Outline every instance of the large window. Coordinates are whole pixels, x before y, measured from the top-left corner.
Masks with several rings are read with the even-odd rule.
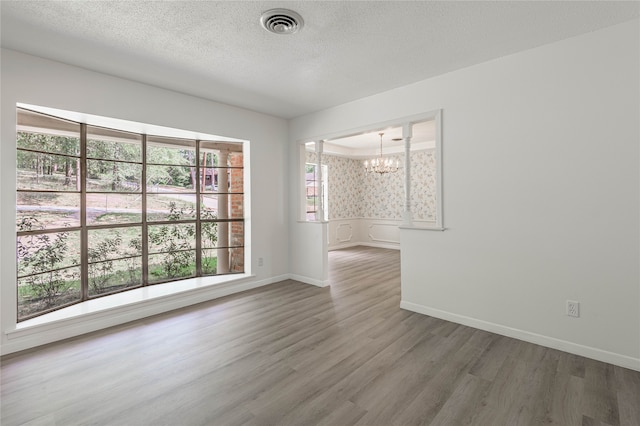
[[[192,140],[138,134],[78,123],[18,108],[17,145],[17,264],[18,322],[74,303],[138,287],[193,277],[244,272],[244,213],[243,152],[241,143]]]

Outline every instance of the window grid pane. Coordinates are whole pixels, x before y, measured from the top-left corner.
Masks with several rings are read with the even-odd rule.
[[[80,192],[80,162],[79,158],[66,155],[49,154],[40,152],[26,151],[19,149],[17,151],[17,190]]]
[[[80,226],[80,203],[81,197],[80,193],[59,192],[17,191],[16,214],[16,223],[17,231],[21,231],[30,221],[32,226],[36,224],[43,229],[50,229],[74,227]]]

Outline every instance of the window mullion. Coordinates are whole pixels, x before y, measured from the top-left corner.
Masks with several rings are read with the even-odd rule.
[[[204,188],[201,188],[201,172],[203,173],[203,178],[206,179],[206,163],[201,171],[200,166],[200,141],[196,140],[195,154],[196,176],[195,182],[196,198],[196,252],[195,256],[196,264],[196,276],[198,277],[202,276],[201,241],[201,220],[200,216],[201,206],[201,192]]]
[[[81,187],[80,216],[81,236],[80,240],[81,246],[81,300],[86,301],[89,295],[88,288],[88,241],[87,218],[87,158],[87,125],[84,123],[80,123],[80,171],[81,177],[80,181]]]
[[[141,243],[142,249],[142,285],[144,286],[148,285],[148,275],[149,271],[148,266],[149,261],[148,256],[149,252],[148,247],[148,236],[147,213],[147,179],[146,175],[147,169],[147,164],[146,160],[147,156],[147,134],[142,134],[142,175],[141,179],[142,201],[142,239]]]

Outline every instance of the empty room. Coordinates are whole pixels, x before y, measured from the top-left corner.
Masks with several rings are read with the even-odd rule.
[[[640,425],[640,2],[630,1],[85,1],[0,1],[0,423],[4,425],[583,425]]]

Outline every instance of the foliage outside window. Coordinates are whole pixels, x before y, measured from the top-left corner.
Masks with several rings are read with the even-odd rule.
[[[328,169],[327,165],[322,165],[322,186],[324,198],[324,218],[317,218],[317,213],[320,207],[319,190],[319,183],[317,169],[317,164],[311,163],[305,163],[305,180],[306,212],[306,218],[308,221],[321,220],[328,220],[328,200],[327,181]]]
[[[19,321],[89,299],[152,284],[199,276],[239,273],[244,272],[244,197],[242,144],[180,139],[137,134],[76,123],[19,108],[17,132],[17,299]]]

